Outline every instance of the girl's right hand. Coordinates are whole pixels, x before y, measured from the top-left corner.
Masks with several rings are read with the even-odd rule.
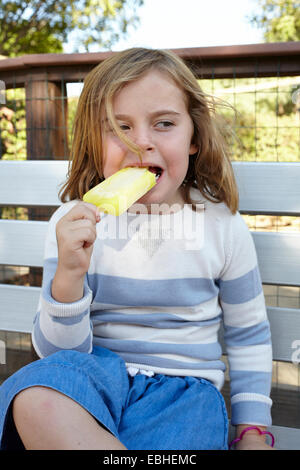
[[[58,248],[58,264],[57,269],[62,273],[69,274],[74,278],[83,278],[88,270],[95,240],[97,235],[96,230],[96,225],[100,220],[100,215],[98,209],[95,205],[83,202],[79,202],[64,216],[59,220],[56,226],[56,233]]]

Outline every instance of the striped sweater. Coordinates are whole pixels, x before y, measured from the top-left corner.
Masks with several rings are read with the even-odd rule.
[[[226,205],[207,201],[194,212],[189,205],[172,215],[137,215],[126,213],[118,217],[105,215],[97,225],[97,238],[95,242],[89,270],[86,276],[83,299],[66,305],[55,301],[51,295],[51,284],[57,267],[57,246],[55,228],[57,222],[77,201],[71,201],[61,206],[51,218],[46,239],[43,282],[38,310],[34,323],[32,339],[37,353],[41,358],[62,349],[73,349],[90,353],[94,344],[104,347],[120,354],[127,366],[169,375],[189,375],[209,379],[219,390],[223,386],[225,368],[218,333],[222,323],[228,360],[231,389],[231,424],[245,423],[271,425],[270,411],[272,402],[269,397],[272,371],[272,352],[269,326],[253,240],[247,226],[239,213],[232,215]]]

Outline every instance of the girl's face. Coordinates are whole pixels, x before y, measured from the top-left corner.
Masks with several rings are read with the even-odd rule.
[[[128,137],[132,141],[142,149],[142,164],[137,155],[128,148],[111,130],[107,130],[105,136],[103,168],[104,177],[107,178],[122,168],[136,166],[150,167],[150,171],[154,171],[160,176],[155,186],[137,202],[148,206],[151,211],[150,205],[166,203],[169,207],[175,204],[184,204],[180,188],[187,172],[190,154],[194,154],[198,148],[192,142],[194,128],[192,120],[188,112],[185,97],[182,91],[171,78],[159,71],[153,69],[141,78],[124,86],[114,97],[113,106],[114,115],[121,129]]]

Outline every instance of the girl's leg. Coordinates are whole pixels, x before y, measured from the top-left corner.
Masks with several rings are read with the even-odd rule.
[[[26,449],[43,450],[87,450],[91,449],[98,450],[126,450],[122,443],[96,421],[93,416],[77,403],[68,397],[55,390],[44,387],[36,386],[24,390],[17,395],[13,403],[13,416],[16,428]]]

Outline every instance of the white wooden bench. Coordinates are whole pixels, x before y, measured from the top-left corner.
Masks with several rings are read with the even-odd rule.
[[[238,182],[240,193],[240,211],[253,214],[300,215],[300,163],[280,163],[234,162],[233,166]],[[0,206],[58,206],[60,203],[57,196],[59,185],[65,178],[68,162],[64,161],[0,161]],[[266,284],[300,286],[300,233],[253,232],[263,282]],[[0,220],[0,264],[22,266],[41,267],[43,263],[44,240],[48,222],[34,221]],[[40,288],[0,284],[0,330],[23,332],[30,332],[37,305]],[[300,341],[300,309],[269,307],[268,314],[271,324],[274,360],[291,362],[296,340]],[[272,426],[271,430],[275,436],[277,449],[300,449],[300,429]]]

